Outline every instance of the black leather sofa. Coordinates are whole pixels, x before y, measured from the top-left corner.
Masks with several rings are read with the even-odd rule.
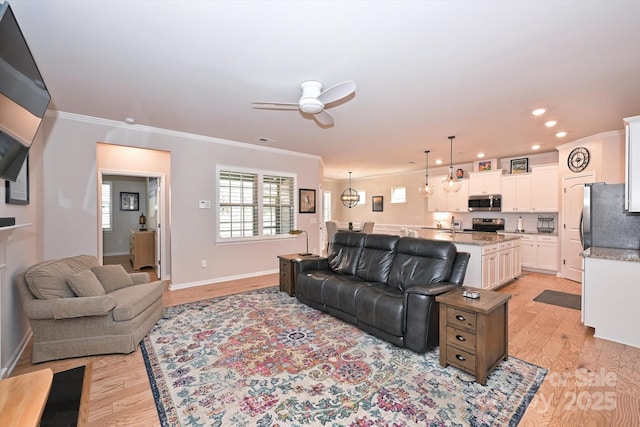
[[[297,265],[296,296],[298,300],[307,305],[330,314],[390,343],[422,354],[438,345],[439,322],[439,309],[434,297],[463,285],[470,254],[457,251],[454,243],[417,238],[339,231],[330,244],[328,258],[301,260]]]

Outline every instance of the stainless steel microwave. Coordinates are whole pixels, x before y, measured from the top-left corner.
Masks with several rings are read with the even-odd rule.
[[[469,196],[468,203],[468,209],[470,212],[479,211],[501,211],[501,195],[497,195],[475,195]]]

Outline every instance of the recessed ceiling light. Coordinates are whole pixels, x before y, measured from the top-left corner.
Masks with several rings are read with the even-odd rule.
[[[561,138],[565,137],[567,134],[567,132],[565,131],[561,131],[557,133],[556,132],[556,137]]]
[[[261,142],[277,142],[276,140],[269,138],[265,137],[261,137],[257,139]]]
[[[531,146],[531,149],[534,150],[538,150],[542,147],[541,146],[540,144],[535,144]]]
[[[555,120],[550,120],[546,122],[545,121],[545,126],[548,127],[552,127],[556,125],[557,123],[557,121]]]
[[[443,163],[444,162],[440,159],[438,159],[434,162],[438,165],[439,165]]]
[[[477,158],[483,158],[485,157],[485,153],[478,153],[477,156]]]
[[[532,114],[535,116],[539,116],[543,115],[546,111],[547,110],[543,108],[539,108],[534,110],[533,109]]]
[[[135,118],[130,117],[126,117],[124,120],[124,122],[130,125],[132,125],[136,123],[136,122]]]

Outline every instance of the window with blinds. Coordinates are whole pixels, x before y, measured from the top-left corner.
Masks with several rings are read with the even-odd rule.
[[[223,239],[237,239],[286,234],[294,227],[295,199],[295,177],[266,174],[260,171],[236,171],[219,169],[218,174],[218,223],[219,237]]]
[[[112,182],[108,181],[102,183],[101,209],[102,225],[102,231],[112,231],[112,215],[113,217],[112,208]]]

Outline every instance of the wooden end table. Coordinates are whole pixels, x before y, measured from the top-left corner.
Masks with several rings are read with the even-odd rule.
[[[286,292],[289,296],[293,296],[295,293],[295,278],[294,261],[303,259],[320,258],[318,255],[310,254],[312,255],[288,254],[286,255],[278,255],[279,261],[279,273],[280,277],[279,290]]]
[[[470,374],[475,376],[478,383],[485,385],[488,374],[502,361],[508,359],[508,302],[512,295],[492,291],[462,287],[436,297],[436,301],[440,304],[440,328],[439,332],[440,348],[440,365],[445,367],[449,364]],[[464,290],[480,293],[480,298],[476,299],[467,298],[462,295]]]

